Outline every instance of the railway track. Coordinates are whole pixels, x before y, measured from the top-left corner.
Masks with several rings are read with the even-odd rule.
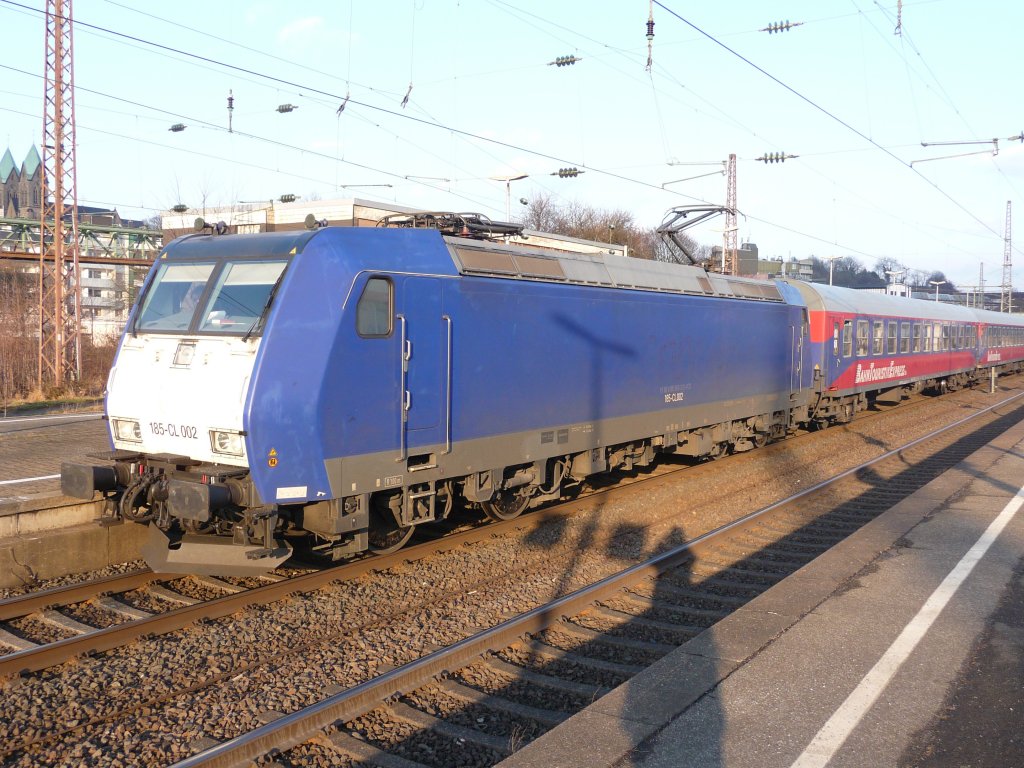
[[[1019,394],[1012,404],[1003,403],[980,412],[725,526],[445,648],[290,714],[266,718],[271,722],[174,764],[178,768],[244,765],[249,761],[278,766],[333,764],[348,761],[385,767],[493,765],[783,579],[977,450],[1024,416]]]
[[[365,669],[359,679],[383,671],[377,682],[391,691],[377,698],[371,693],[345,718],[354,724],[334,737],[331,746],[311,742],[298,749],[327,750],[337,757],[338,742],[364,751],[383,748],[387,741],[379,704],[396,691],[409,691],[395,719],[403,724],[399,731],[410,737],[422,732],[434,734],[433,725],[419,714],[412,725],[400,716],[412,714],[407,707],[429,714],[453,713],[453,723],[478,731],[489,722],[499,731],[486,741],[494,748],[495,738],[513,742],[527,742],[574,710],[571,701],[583,705],[745,602],[789,573],[782,565],[796,567],[818,553],[810,544],[826,546],[852,529],[859,517],[834,533],[821,536],[810,528],[791,540],[789,550],[775,552],[756,536],[747,546],[746,563],[729,570],[709,557],[692,566],[692,577],[701,576],[709,587],[716,583],[705,571],[719,568],[720,591],[732,590],[713,597],[703,593],[699,607],[668,605],[664,600],[681,595],[669,589],[669,576],[656,580],[657,590],[637,588],[606,600],[577,619],[552,628],[520,627],[501,649],[499,639],[480,652],[491,660],[463,678],[441,679],[420,693],[408,682],[397,686],[388,667]],[[207,619],[243,612],[246,608],[278,602],[288,595],[307,595],[329,583],[356,580],[362,573],[409,570],[411,562],[428,562],[435,552],[452,552],[445,557],[458,557],[468,544],[483,543],[496,537],[542,537],[544,529],[563,528],[582,509],[603,503],[598,494],[503,523],[464,530],[442,539],[413,546],[386,558],[370,558],[326,571],[302,574],[278,582],[259,585],[227,584],[236,592],[150,617],[126,618],[114,627],[66,638],[48,650],[26,650],[1,661],[7,674],[48,667],[74,655],[86,655],[192,624],[204,626]],[[374,611],[373,621],[355,622],[300,643],[261,647],[249,657],[196,681],[100,708],[85,719],[68,716],[69,724],[50,729],[28,728],[24,739],[7,738],[0,755],[5,764],[37,764],[48,744],[81,739],[83,734],[108,722],[140,720],[144,714],[171,705],[188,690],[198,695],[204,690],[294,658],[297,665],[328,647],[342,647],[354,634],[400,623],[418,611],[446,613],[445,600],[452,600],[451,584],[439,584],[414,597]],[[505,583],[528,584],[554,560],[573,557],[572,542],[561,543],[503,565],[490,577],[473,576],[457,586],[470,593],[507,590]],[[59,606],[118,597],[118,588],[147,589],[110,581],[103,585],[80,585],[65,593],[26,596],[16,610],[10,601],[0,602],[0,618],[45,610],[64,612]],[[630,480],[647,486],[650,497],[662,486],[671,487],[676,472],[685,471],[689,477],[712,479],[726,465],[720,463],[681,467],[669,465]],[[587,546],[595,551],[609,551],[638,534],[631,528],[600,531],[587,529]],[[776,463],[803,440],[799,438],[729,460],[732,470],[741,472],[746,460],[778,453]],[[524,666],[526,658],[534,658],[537,677],[528,682],[509,680],[509,670]],[[172,592],[176,584],[148,572],[129,576]],[[412,749],[420,741],[389,737],[399,751]],[[543,683],[567,673],[571,691]],[[669,526],[679,510],[659,510],[662,526]],[[609,489],[607,497],[624,496],[637,490],[628,486]],[[464,664],[445,657],[437,663],[449,671]],[[280,714],[271,707],[259,719],[272,722]],[[566,614],[568,605],[537,610]],[[197,585],[177,587],[195,598]],[[352,688],[371,690],[376,681],[367,681]],[[487,616],[473,623],[483,626],[497,621]],[[725,584],[738,578],[744,585],[743,590]],[[518,696],[500,695],[507,687],[519,691]],[[680,585],[680,589],[695,592],[693,583]],[[221,587],[217,582],[207,582],[201,589]],[[470,645],[467,639],[452,648]],[[209,745],[202,739],[193,748]],[[644,635],[659,633],[654,641]],[[817,436],[807,435],[810,446]],[[540,700],[529,691],[542,692]],[[648,520],[653,530],[658,520]],[[518,639],[526,632],[530,640]],[[514,611],[499,610],[500,616]]]
[[[122,647],[141,638],[176,631],[200,621],[218,619],[253,606],[270,604],[291,595],[311,592],[330,582],[352,579],[374,570],[384,570],[402,563],[513,532],[526,533],[557,520],[573,516],[581,504],[602,493],[619,492],[638,483],[649,483],[680,472],[710,473],[711,465],[659,464],[641,475],[599,477],[599,486],[584,492],[577,500],[506,522],[448,521],[419,535],[417,544],[387,556],[364,559],[318,571],[284,577],[274,573],[263,578],[161,577],[145,569],[0,600],[0,680],[52,667],[84,655],[94,654]],[[815,433],[802,433],[785,442],[766,447],[761,451],[781,451],[814,437]],[[904,414],[927,403],[928,399],[916,399],[900,407]],[[733,457],[734,463],[745,461],[750,455]]]

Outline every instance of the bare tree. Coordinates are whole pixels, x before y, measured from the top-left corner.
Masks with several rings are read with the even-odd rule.
[[[528,201],[526,211],[519,221],[525,228],[546,232],[554,232],[558,224],[557,216],[558,210],[550,195],[538,194],[531,197]]]
[[[530,229],[581,238],[593,241],[627,246],[629,253],[632,257],[686,263],[685,258],[674,252],[673,247],[662,242],[655,229],[638,225],[630,212],[623,209],[610,210],[593,208],[577,201],[572,201],[560,206],[548,195],[536,195],[528,201],[526,210],[519,223]],[[696,245],[694,241],[693,248],[705,257],[710,253],[710,247]]]
[[[38,340],[34,331],[34,321],[36,317],[36,277],[14,267],[0,268],[0,395],[5,403],[12,398],[24,397],[36,388],[38,375]]]

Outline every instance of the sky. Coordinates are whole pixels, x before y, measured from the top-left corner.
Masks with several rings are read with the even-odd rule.
[[[126,217],[147,218],[180,203],[196,209],[296,195],[307,201],[356,197],[423,209],[479,212],[498,220],[522,215],[521,199],[548,195],[554,202],[628,211],[639,225],[655,227],[674,205],[725,204],[724,159],[736,154],[740,241],[757,243],[762,257],[855,257],[868,269],[885,257],[920,271],[940,270],[961,287],[977,285],[982,264],[987,286],[1001,283],[1007,202],[1024,202],[1024,152],[1021,92],[1024,3],[997,0],[829,0],[684,2],[680,0],[336,0],[330,3],[223,0],[216,2],[79,1],[74,7],[78,202],[115,207]],[[8,146],[18,163],[42,137],[44,29],[43,0],[0,0],[0,153]],[[720,244],[724,217],[690,230],[701,243]],[[1024,283],[1024,249],[1014,245],[1015,284]],[[653,8],[655,27],[648,60],[647,20]],[[794,155],[781,163],[757,161],[768,153]],[[785,21],[800,25],[775,33],[761,30]],[[564,55],[579,59],[569,67],[550,64]],[[579,176],[559,178],[559,168],[578,168]],[[227,99],[235,98],[229,133]]]

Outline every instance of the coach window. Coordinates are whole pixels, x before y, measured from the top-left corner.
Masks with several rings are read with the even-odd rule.
[[[887,354],[895,354],[896,350],[897,334],[897,323],[894,321],[890,321],[888,325],[887,350]]]
[[[869,347],[869,322],[865,320],[859,320],[857,323],[857,343],[856,350],[857,356],[867,356]]]
[[[357,305],[357,332],[364,337],[386,337],[390,335],[392,330],[392,316],[393,294],[391,282],[384,278],[370,278],[364,288]]]
[[[884,323],[881,321],[874,321],[874,327],[872,349],[872,355],[879,355],[883,353]]]
[[[852,321],[846,320],[843,324],[843,357],[852,357],[853,331],[853,326]]]
[[[950,327],[948,323],[944,323],[941,327],[942,350],[946,351],[950,350]]]
[[[905,354],[910,352],[910,323],[906,322],[902,322],[900,325],[900,353]]]
[[[922,329],[920,323],[913,323],[913,352],[917,353],[922,351]]]
[[[923,352],[931,352],[932,325],[929,323],[923,324]]]

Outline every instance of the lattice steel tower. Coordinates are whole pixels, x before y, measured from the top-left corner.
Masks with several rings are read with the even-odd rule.
[[[76,152],[74,100],[72,0],[47,0],[46,10],[44,113],[42,159],[42,191],[39,274],[39,389],[51,384],[60,388],[66,381],[79,379],[81,374],[81,302],[75,157]]]
[[[723,274],[738,275],[738,226],[737,201],[736,154],[729,154],[726,173],[727,178],[726,221],[724,235],[723,264]]]
[[[1000,311],[1009,313],[1012,312],[1012,266],[1011,243],[1011,201],[1007,201],[1005,230],[1004,241],[1004,252],[1002,286],[1000,306]]]

